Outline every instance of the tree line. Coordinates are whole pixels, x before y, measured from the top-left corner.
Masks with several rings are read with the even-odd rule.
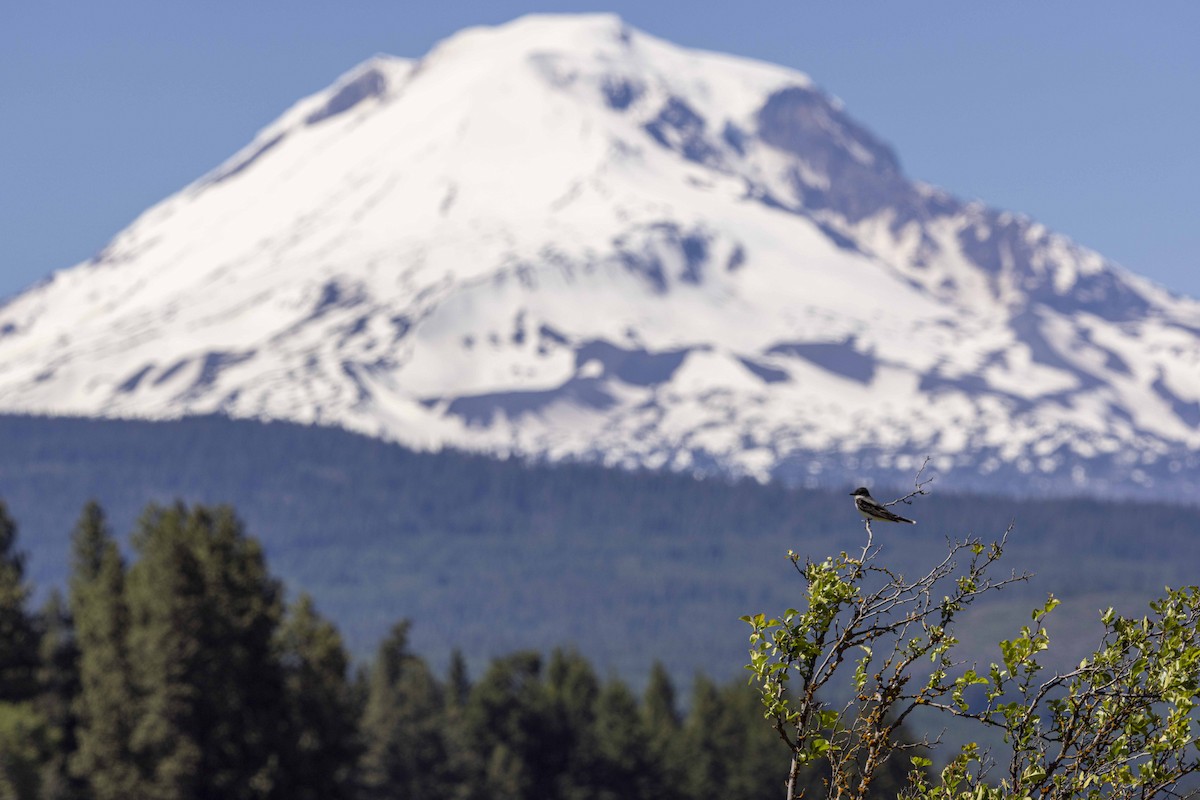
[[[353,666],[336,627],[320,615],[307,594],[285,604],[284,585],[269,572],[263,550],[228,506],[150,505],[130,536],[132,561],[126,560],[97,503],[86,505],[74,529],[68,591],[52,591],[42,609],[33,612],[16,525],[0,502],[0,798],[55,800],[305,798],[328,800],[559,798],[657,798],[668,800],[777,797],[784,782],[787,748],[765,722],[756,693],[740,682],[721,685],[699,675],[686,704],[681,703],[667,669],[656,663],[640,698],[616,676],[603,677],[575,651],[519,652],[493,660],[477,681],[470,678],[462,652],[455,653],[444,676],[409,649],[409,621],[397,621],[368,665]],[[885,778],[877,784],[878,796],[886,797],[895,785]],[[824,776],[815,768],[802,778],[818,786]]]
[[[19,521],[32,579],[41,588],[68,585],[71,531],[87,498],[99,498],[124,547],[148,499],[184,497],[190,503],[228,502],[267,551],[272,569],[293,591],[301,587],[318,598],[321,613],[336,623],[356,661],[367,660],[397,618],[411,616],[422,655],[444,666],[454,643],[465,647],[476,672],[485,669],[479,654],[502,654],[511,648],[506,619],[532,620],[520,640],[547,653],[571,637],[596,663],[615,664],[623,676],[644,675],[652,657],[662,658],[680,679],[698,670],[723,678],[739,667],[742,624],[735,618],[747,611],[796,605],[792,586],[767,579],[786,546],[807,553],[838,553],[857,526],[847,495],[858,483],[819,490],[605,468],[596,465],[508,461],[446,450],[425,454],[337,429],[204,417],[165,422],[0,416],[0,494]],[[938,554],[946,535],[995,530],[1018,517],[1009,557],[1037,569],[1037,580],[993,601],[1011,616],[1022,615],[1051,588],[1065,601],[1058,615],[1079,626],[1093,624],[1091,596],[1107,596],[1119,606],[1166,586],[1193,582],[1200,547],[1193,508],[1166,504],[1117,504],[1088,499],[1021,499],[942,493],[921,507],[918,526],[887,554],[892,567],[908,573]],[[573,636],[593,619],[622,635]],[[559,593],[574,590],[569,603]]]

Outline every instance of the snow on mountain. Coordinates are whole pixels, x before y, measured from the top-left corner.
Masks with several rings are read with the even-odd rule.
[[[1200,302],[1172,295],[1027,218],[965,201],[904,176],[894,152],[802,73],[746,59],[678,48],[606,16],[529,16],[500,27],[463,30],[417,61],[378,55],[287,111],[228,162],[144,213],[91,261],[63,271],[0,306],[0,411],[157,418],[210,413],[334,424],[409,444],[821,482],[909,471],[927,453],[958,485],[1055,491],[1193,491],[1200,481]]]

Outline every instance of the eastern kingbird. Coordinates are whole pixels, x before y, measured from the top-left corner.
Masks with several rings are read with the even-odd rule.
[[[913,520],[902,517],[892,512],[872,497],[866,487],[860,487],[850,494],[854,497],[854,505],[861,515],[869,520],[876,520],[917,524]]]

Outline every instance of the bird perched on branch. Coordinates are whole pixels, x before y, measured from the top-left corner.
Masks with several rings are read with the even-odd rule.
[[[854,497],[854,505],[861,515],[869,520],[877,520],[902,523],[915,524],[915,521],[895,514],[871,496],[868,489],[864,487],[860,487],[850,494]]]

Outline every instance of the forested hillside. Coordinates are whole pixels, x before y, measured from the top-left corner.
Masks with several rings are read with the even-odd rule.
[[[72,526],[85,501],[100,501],[124,551],[145,502],[232,503],[262,544],[273,568],[293,592],[309,592],[340,629],[353,656],[364,661],[397,619],[412,618],[412,645],[441,669],[459,647],[473,670],[513,650],[573,646],[598,665],[642,686],[652,663],[660,658],[682,682],[700,669],[723,680],[737,675],[746,657],[741,613],[795,605],[797,587],[783,554],[789,549],[819,557],[861,544],[864,529],[845,491],[816,491],[571,465],[531,465],[452,452],[418,453],[334,429],[201,418],[165,423],[0,417],[0,495],[19,521],[38,602],[51,587],[66,588]],[[905,509],[919,524],[879,530],[892,564],[917,564],[951,537],[972,533],[995,537],[1013,520],[1008,562],[1014,568],[1039,573],[1030,584],[983,609],[972,631],[991,644],[1024,621],[1030,601],[1052,590],[1066,602],[1058,615],[1062,639],[1089,634],[1099,607],[1142,604],[1166,585],[1193,583],[1199,541],[1193,508],[941,494],[935,479],[932,495]]]

